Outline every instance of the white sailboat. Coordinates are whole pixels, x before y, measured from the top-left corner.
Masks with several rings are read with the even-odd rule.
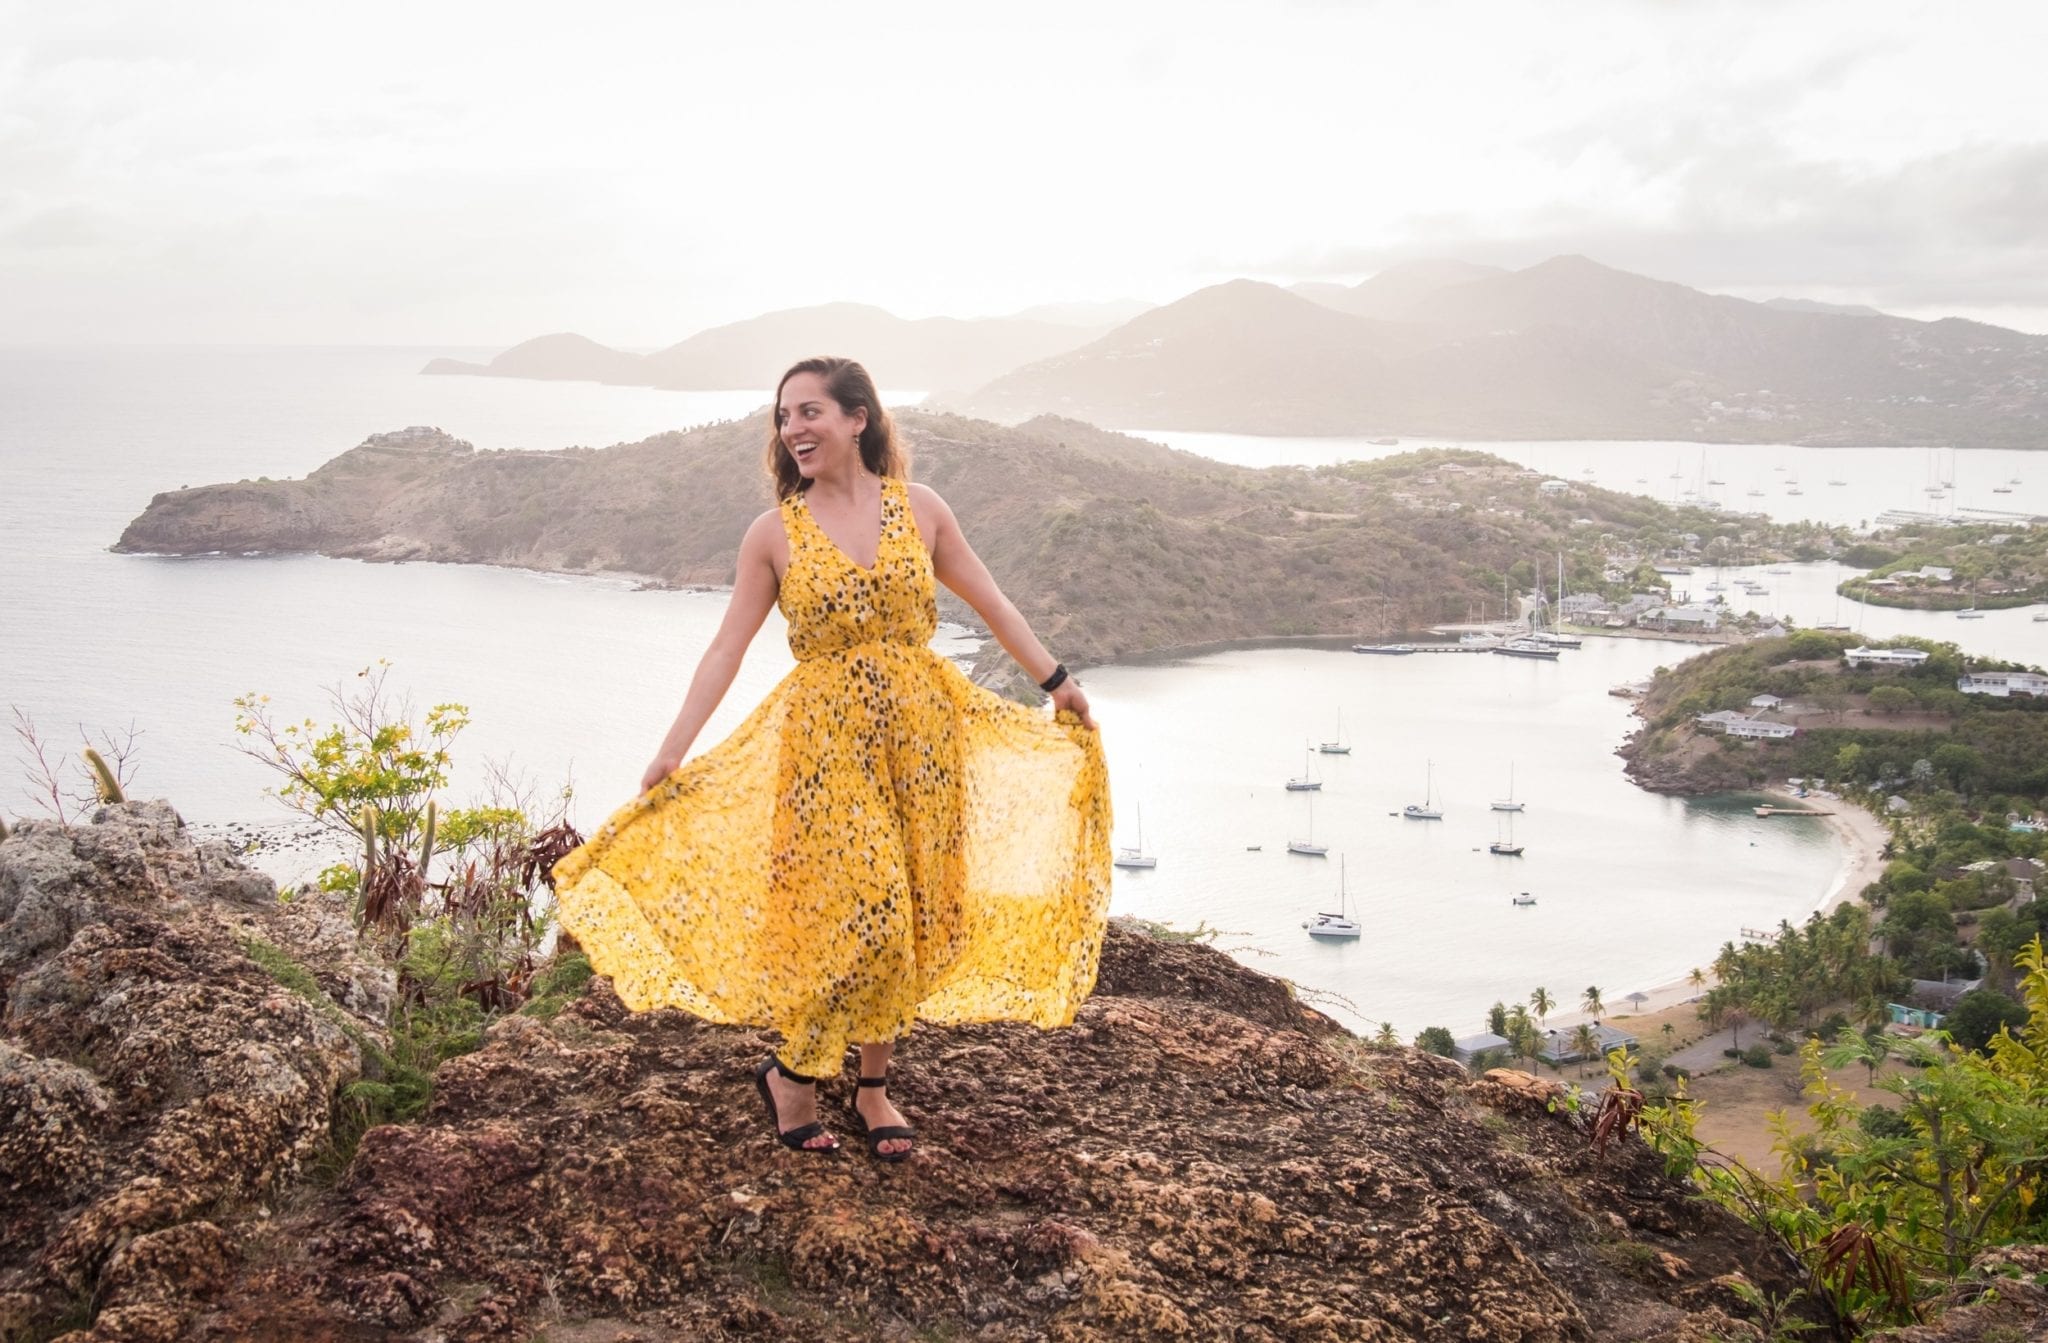
[[[1317,748],[1318,753],[1332,755],[1347,755],[1351,753],[1351,748],[1349,744],[1342,742],[1341,708],[1338,712],[1338,726],[1334,739],[1319,744]]]
[[[1138,840],[1136,846],[1120,848],[1113,860],[1113,866],[1128,869],[1154,869],[1157,865],[1157,857],[1144,852],[1142,821],[1142,807],[1139,803],[1136,808]]]
[[[1525,803],[1514,798],[1514,767],[1511,761],[1510,770],[1510,785],[1506,799],[1497,799],[1491,803],[1491,809],[1498,812],[1520,812],[1525,810]]]
[[[1511,897],[1511,903],[1517,906],[1532,906],[1537,903],[1536,898],[1530,893],[1525,891]]]
[[[1442,811],[1433,805],[1432,799],[1433,777],[1433,761],[1426,765],[1426,775],[1425,798],[1421,804],[1409,804],[1403,808],[1403,816],[1408,819],[1429,820],[1442,820]]]
[[[1313,798],[1309,797],[1309,814],[1308,839],[1290,839],[1287,846],[1289,852],[1306,856],[1327,857],[1328,847],[1313,843]]]
[[[1289,791],[1319,791],[1322,787],[1321,781],[1312,777],[1310,770],[1311,759],[1308,742],[1304,741],[1304,771],[1302,776],[1291,778],[1286,782],[1285,788]]]
[[[1328,939],[1356,939],[1362,935],[1362,925],[1356,920],[1348,916],[1344,878],[1344,860],[1340,854],[1339,911],[1335,914],[1320,911],[1312,921],[1304,924],[1312,937]]]
[[[1489,844],[1489,853],[1500,856],[1522,856],[1525,848],[1513,840],[1513,813],[1509,812],[1505,818],[1505,835]]]

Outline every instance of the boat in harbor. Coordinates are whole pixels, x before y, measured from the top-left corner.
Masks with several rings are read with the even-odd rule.
[[[1443,812],[1433,804],[1433,762],[1428,762],[1426,766],[1425,798],[1421,804],[1409,804],[1403,808],[1402,814],[1406,819],[1427,820],[1441,820]]]
[[[1321,781],[1313,777],[1310,768],[1311,758],[1308,745],[1305,739],[1304,746],[1304,772],[1302,776],[1290,778],[1285,785],[1286,791],[1319,791],[1322,787]]]
[[[1532,906],[1536,904],[1536,898],[1530,893],[1525,891],[1511,897],[1511,904],[1518,906]]]
[[[1829,486],[1839,487],[1848,485],[1847,480],[1837,479],[1831,479],[1826,482]]]
[[[1523,856],[1524,846],[1514,841],[1513,832],[1513,812],[1504,817],[1506,833],[1488,845],[1489,853],[1499,856]]]
[[[1305,856],[1327,857],[1327,846],[1317,845],[1313,839],[1313,797],[1308,798],[1309,806],[1308,837],[1304,839],[1289,839],[1287,846],[1288,852]]]
[[[1373,645],[1365,644],[1353,644],[1350,651],[1361,654],[1404,655],[1413,654],[1416,650],[1415,645],[1403,643]]]
[[[1334,914],[1320,911],[1314,919],[1304,924],[1312,937],[1335,940],[1342,939],[1356,939],[1362,935],[1362,925],[1348,915],[1347,898],[1344,879],[1344,858],[1340,855],[1339,911]]]
[[[1510,783],[1506,799],[1497,799],[1491,803],[1491,810],[1498,812],[1522,812],[1525,808],[1525,804],[1514,797],[1514,766],[1511,761],[1510,770]],[[1613,693],[1621,694],[1627,693],[1618,688]]]
[[[1320,743],[1317,748],[1318,753],[1329,755],[1350,755],[1352,746],[1342,741],[1341,710],[1339,710],[1337,731],[1333,740]]]
[[[1113,860],[1113,866],[1119,868],[1149,870],[1157,867],[1157,857],[1144,852],[1142,821],[1142,804],[1136,806],[1137,842],[1135,846],[1120,848]]]
[[[1976,608],[1972,607],[1960,609],[1955,613],[1958,619],[1982,619],[1986,613]]]
[[[1559,657],[1559,648],[1532,636],[1510,640],[1496,645],[1490,650],[1496,654],[1515,657],[1556,661]]]

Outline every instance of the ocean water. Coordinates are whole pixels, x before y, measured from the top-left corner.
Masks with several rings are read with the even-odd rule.
[[[236,748],[234,696],[267,693],[280,721],[332,720],[328,688],[355,689],[360,671],[389,659],[388,685],[420,707],[457,700],[474,720],[457,745],[451,799],[469,801],[495,761],[544,798],[573,782],[572,818],[587,830],[631,796],[725,607],[722,593],[635,592],[631,581],[436,564],[377,565],[304,556],[171,558],[111,555],[106,548],[156,491],[217,480],[300,475],[377,431],[429,423],[487,448],[602,445],[750,411],[767,390],[705,393],[416,375],[427,358],[460,350],[271,348],[0,351],[0,583],[10,614],[0,649],[0,700],[31,717],[46,740],[75,756],[79,727],[137,732],[136,796],[168,797],[189,820],[218,823],[288,817],[263,791],[277,780]],[[1840,849],[1818,826],[1760,822],[1734,802],[1687,803],[1641,793],[1626,782],[1612,753],[1631,725],[1626,704],[1605,691],[1699,650],[1673,642],[1593,640],[1552,664],[1482,656],[1365,657],[1330,650],[1268,649],[1091,670],[1086,678],[1105,732],[1121,841],[1133,842],[1140,810],[1157,871],[1116,873],[1115,910],[1191,927],[1206,922],[1245,963],[1293,978],[1354,1022],[1475,1029],[1487,1003],[1543,985],[1567,1001],[1594,984],[1610,999],[1678,977],[1743,928],[1802,918],[1824,898],[1843,864]],[[1931,630],[1993,655],[2041,661],[2048,630],[2017,611],[1959,624],[1949,615],[1848,608],[1872,635]],[[720,739],[791,664],[773,616],[698,748]],[[1307,800],[1280,787],[1301,766],[1303,742],[1337,733],[1340,719],[1351,757],[1316,757],[1315,837],[1332,849],[1326,861],[1287,855],[1285,841],[1308,824]],[[1833,570],[1815,565],[1778,577],[1772,599],[1809,622],[1831,616]],[[1336,898],[1340,854],[1351,902],[1369,933],[1353,946],[1311,943],[1300,922]],[[1509,765],[1529,810],[1515,821],[1524,859],[1487,855],[1500,823],[1485,803],[1507,787]],[[1562,475],[1615,445],[1513,445]],[[1321,440],[1239,440],[1232,452],[1294,461],[1323,450]],[[0,769],[0,811],[35,815],[16,750],[14,769]],[[1420,795],[1427,773],[1447,812],[1441,823],[1387,816]],[[1521,889],[1539,898],[1529,909],[1507,903]]]

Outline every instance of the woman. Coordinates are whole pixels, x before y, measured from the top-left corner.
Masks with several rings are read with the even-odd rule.
[[[1064,1026],[1093,985],[1110,884],[1106,771],[1086,696],[1002,594],[937,493],[906,481],[907,459],[867,372],[853,360],[820,357],[794,365],[779,382],[766,459],[780,505],[754,520],[741,543],[732,600],[636,798],[555,867],[561,920],[633,1010],[674,1005],[714,1021],[774,1026],[784,1042],[755,1072],[756,1085],[784,1146],[823,1153],[839,1147],[817,1118],[815,1080],[839,1072],[848,1043],[860,1044],[860,1080],[849,1119],[883,1161],[908,1157],[914,1134],[885,1091],[893,1044],[918,1019],[944,1023],[1000,1019]],[[934,576],[973,607],[1005,650],[1050,694],[1056,719],[983,691],[927,646],[936,624]],[[683,757],[724,694],[771,605],[781,605],[797,666],[729,738],[684,766]]]

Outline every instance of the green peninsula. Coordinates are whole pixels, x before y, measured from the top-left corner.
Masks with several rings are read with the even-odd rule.
[[[1788,554],[1815,559],[1840,547],[1832,532],[1671,508],[1637,496],[1555,480],[1479,451],[1428,450],[1316,469],[1237,467],[1053,416],[1016,426],[908,410],[898,420],[912,447],[914,476],[944,494],[1003,587],[1061,656],[1081,664],[1243,640],[1385,638],[1442,622],[1501,618],[1562,562],[1570,590],[1612,595],[1663,587],[1651,564],[1664,555]],[[166,554],[303,552],[372,560],[486,563],[564,572],[638,574],[661,586],[729,584],[739,541],[751,518],[772,503],[760,462],[766,414],[600,449],[482,452],[434,428],[376,435],[299,480],[242,481],[160,493],[120,536],[117,551]]]

